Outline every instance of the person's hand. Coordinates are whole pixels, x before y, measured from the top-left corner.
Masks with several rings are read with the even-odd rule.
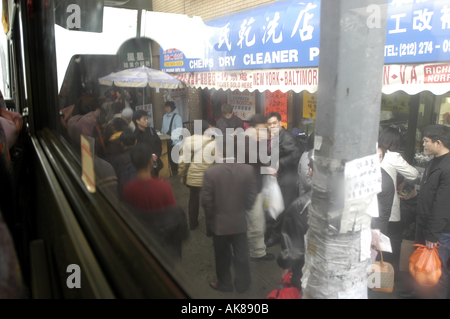
[[[270,175],[276,177],[278,176],[277,170],[275,170],[275,169],[271,167],[268,167],[266,168]]]
[[[181,185],[182,184],[185,184],[185,177],[182,177],[180,180]]]
[[[397,192],[398,195],[400,199],[407,200],[408,200],[408,196],[402,192]]]
[[[426,240],[426,246],[428,249],[432,249],[436,247],[438,244],[439,243],[434,243]]]

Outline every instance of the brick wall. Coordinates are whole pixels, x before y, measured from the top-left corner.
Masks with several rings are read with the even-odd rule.
[[[249,9],[266,4],[276,2],[276,0],[219,0],[221,1],[213,0],[153,0],[153,10],[157,12],[163,12],[181,14],[186,15],[190,17],[195,16],[200,16],[204,22],[206,21],[226,15]]]

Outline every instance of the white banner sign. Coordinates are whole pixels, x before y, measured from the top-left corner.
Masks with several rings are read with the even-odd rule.
[[[242,92],[236,90],[228,92],[227,99],[229,104],[233,106],[233,110],[234,114],[243,120],[246,121],[250,120],[252,116],[256,113],[255,110],[255,92],[247,92],[249,91]]]
[[[222,89],[226,91],[228,89],[241,91],[247,90],[251,92],[257,90],[261,92],[267,90],[273,92],[279,90],[285,93],[291,90],[298,93],[304,90],[310,91],[312,93],[317,92],[318,80],[318,68],[301,68],[299,69],[275,69],[253,70],[226,71],[222,72],[196,72],[176,74],[171,74],[186,84],[187,86],[197,88]]]
[[[318,88],[318,68],[299,68],[297,69],[275,69],[253,70],[198,72],[175,74],[172,75],[185,83],[188,87],[230,90],[237,90],[242,91],[247,90],[251,92],[257,90],[261,92],[266,91],[274,92],[278,90],[284,93],[291,90],[297,93],[299,93],[305,90],[311,93],[315,93]],[[402,90],[411,95],[414,95],[422,91],[429,91],[437,95],[441,95],[450,91],[450,62],[448,63],[432,63],[416,65],[385,65],[383,75],[383,85],[382,92],[386,94],[390,94],[397,91]]]

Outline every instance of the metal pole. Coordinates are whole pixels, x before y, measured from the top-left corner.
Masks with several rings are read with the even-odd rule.
[[[355,203],[349,204],[345,178],[345,167],[348,162],[376,154],[382,90],[382,77],[386,31],[387,0],[321,0],[320,34],[319,84],[315,143],[312,203],[310,207],[309,228],[307,235],[304,274],[302,279],[303,297],[312,299],[367,298],[367,276],[366,269],[369,264],[368,253],[370,246],[370,225],[371,217],[365,213],[374,194],[368,194]]]

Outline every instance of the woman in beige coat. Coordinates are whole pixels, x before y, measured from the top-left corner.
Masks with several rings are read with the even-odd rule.
[[[189,214],[189,224],[191,230],[197,228],[199,223],[198,220],[200,201],[200,193],[203,182],[204,171],[214,164],[215,146],[215,142],[210,135],[204,134],[208,127],[208,121],[202,121],[202,135],[194,135],[184,139],[182,149],[180,154],[181,158],[178,168],[178,175],[181,177],[180,182],[187,185],[190,189],[189,206],[188,210]]]

